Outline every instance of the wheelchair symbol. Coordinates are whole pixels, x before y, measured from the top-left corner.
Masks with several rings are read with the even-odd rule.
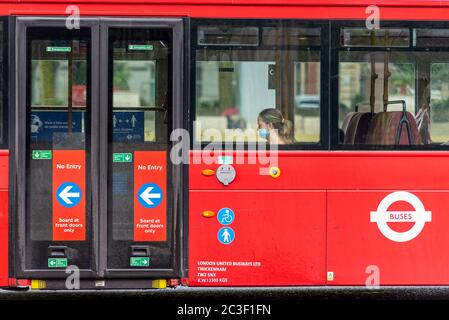
[[[232,210],[229,208],[222,208],[218,213],[217,218],[220,224],[225,225],[230,225],[234,220],[235,216],[233,210]]]

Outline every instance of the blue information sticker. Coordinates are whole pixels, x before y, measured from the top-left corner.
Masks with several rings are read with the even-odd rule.
[[[52,142],[55,133],[67,133],[69,128],[68,121],[68,111],[33,111],[31,115],[31,122],[30,126],[31,136],[33,140],[41,142]],[[71,132],[82,132],[82,119],[84,115],[84,112],[78,111],[73,111],[72,114],[71,128]]]
[[[121,111],[114,111],[113,114],[113,140],[117,142],[130,141],[144,141],[144,131],[145,127],[144,118],[144,112],[140,111],[127,112]]]
[[[233,229],[229,227],[223,227],[218,231],[217,236],[217,237],[220,243],[225,244],[229,244],[233,242],[235,238],[235,234]]]
[[[220,224],[225,225],[230,225],[234,220],[235,216],[233,210],[229,208],[221,208],[218,213],[217,218]]]

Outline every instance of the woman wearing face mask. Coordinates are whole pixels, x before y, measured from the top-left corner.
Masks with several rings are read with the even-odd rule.
[[[269,108],[260,112],[258,116],[258,132],[260,137],[267,140],[272,144],[288,144],[293,143],[294,138],[293,135],[293,128],[291,120],[284,119],[282,113],[278,110],[273,108]]]

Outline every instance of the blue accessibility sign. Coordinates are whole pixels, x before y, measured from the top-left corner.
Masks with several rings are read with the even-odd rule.
[[[235,216],[233,210],[229,208],[221,208],[218,213],[217,218],[220,224],[225,225],[230,225],[234,220]]]
[[[162,201],[163,193],[160,187],[157,185],[153,183],[147,183],[142,185],[138,191],[137,196],[140,204],[146,208],[154,208],[158,206]]]
[[[233,229],[229,227],[222,227],[218,232],[217,237],[220,243],[225,244],[229,244],[233,242],[235,237],[235,234]]]
[[[79,204],[82,198],[82,193],[80,187],[76,184],[72,182],[66,182],[61,184],[58,188],[56,192],[56,197],[59,203],[66,208],[70,208],[74,207]]]

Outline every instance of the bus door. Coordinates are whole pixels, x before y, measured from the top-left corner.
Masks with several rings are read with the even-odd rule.
[[[175,218],[180,209],[181,170],[170,163],[170,131],[182,124],[180,77],[174,77],[181,69],[182,20],[146,20],[82,19],[79,29],[67,29],[63,19],[18,18],[18,125],[16,131],[19,142],[17,146],[18,172],[18,232],[17,269],[19,276],[37,276],[45,278],[65,278],[67,266],[74,266],[80,269],[81,276],[93,278],[106,277],[160,277],[177,275],[179,254],[175,254]]]
[[[144,23],[124,26],[113,20],[102,25],[102,48],[107,48],[107,52],[101,53],[109,59],[101,65],[104,71],[101,79],[102,95],[106,92],[107,100],[103,100],[101,120],[107,130],[102,131],[103,154],[108,164],[102,168],[101,175],[108,178],[101,181],[100,192],[107,191],[103,195],[101,222],[103,226],[102,234],[107,254],[102,256],[101,268],[106,270],[107,275],[127,276],[133,273],[136,277],[151,274],[173,274],[177,263],[174,258],[174,219],[179,203],[180,174],[170,161],[170,134],[174,127],[173,119],[179,122],[182,117],[179,100],[180,66],[181,57],[179,47],[173,48],[174,39],[180,36],[179,29],[148,25]],[[174,82],[178,86],[174,95]]]

